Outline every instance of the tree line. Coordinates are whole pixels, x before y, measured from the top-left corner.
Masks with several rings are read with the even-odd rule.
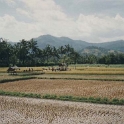
[[[10,43],[4,40],[1,40],[0,43],[0,66],[3,67],[16,65],[21,66],[44,66],[50,65],[48,66],[57,65],[60,63],[74,64],[78,63],[76,64],[124,64],[124,55],[123,53],[111,54],[113,53],[103,56],[99,57],[94,55],[82,55],[76,51],[75,51],[73,47],[72,48],[69,44],[62,46],[61,46],[58,48],[57,48],[53,46],[47,45],[44,49],[40,49],[37,45],[37,41],[36,41],[33,39],[27,41],[24,39],[23,38],[20,42],[16,43],[13,45]]]

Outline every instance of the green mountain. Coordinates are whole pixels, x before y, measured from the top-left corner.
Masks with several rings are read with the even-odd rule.
[[[34,38],[34,41],[35,39],[38,43],[39,48],[43,48],[47,46],[45,45],[49,45],[54,46],[58,48],[58,47],[63,46],[68,44],[76,50],[81,50],[81,49],[89,46],[91,44],[89,43],[84,41],[78,40],[73,40],[67,37],[56,37],[49,35],[43,35],[41,36],[37,37],[39,38]]]
[[[90,47],[87,47],[79,51],[79,53],[83,55],[87,54],[88,55],[92,55],[92,54],[96,56],[102,56],[106,55],[110,53],[115,53],[113,54],[120,53],[122,52],[118,51],[107,49],[100,47],[92,46],[88,46]]]
[[[118,40],[116,41],[109,42],[101,43],[94,43],[93,45],[98,47],[102,47],[108,49],[117,50],[115,51],[120,51],[124,52],[124,40]]]
[[[85,54],[83,53],[89,54],[93,53],[95,55],[100,55],[107,54],[111,52],[117,53],[118,52],[123,52],[124,54],[124,40],[120,40],[108,42],[100,43],[89,43],[85,41],[79,40],[74,40],[67,37],[57,37],[49,35],[42,35],[36,38],[32,38],[37,41],[38,45],[39,48],[44,49],[46,46],[47,45],[55,46],[57,48],[61,46],[67,45],[68,44],[76,50],[76,51]],[[14,42],[10,42],[12,45],[16,43]]]
[[[43,35],[41,36],[37,37],[39,38],[34,38],[38,43],[39,48],[43,48],[47,45],[55,46],[56,47],[63,46],[68,44],[76,50],[79,51],[83,50],[83,49],[88,47],[90,46],[94,46],[99,48],[101,48],[96,50],[99,51],[101,49],[102,51],[100,52],[111,51],[113,50],[116,51],[124,52],[124,40],[112,41],[112,42],[96,43],[89,43],[85,41],[78,40],[74,40],[67,37],[56,37],[49,35]],[[104,50],[102,50],[103,47]]]

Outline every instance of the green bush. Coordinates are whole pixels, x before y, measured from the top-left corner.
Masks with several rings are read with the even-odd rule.
[[[101,99],[100,103],[106,104],[110,102],[109,101],[108,98],[104,98],[102,99]]]
[[[39,94],[33,94],[33,98],[41,98],[41,95]]]
[[[0,91],[0,95],[4,95],[6,93],[4,91]]]
[[[78,101],[87,101],[87,98],[83,97],[75,97],[75,100]]]
[[[114,103],[118,103],[119,101],[120,100],[115,98],[111,101]]]
[[[71,96],[61,96],[57,99],[68,101],[72,101],[73,99],[73,97]]]
[[[95,99],[98,103],[99,102],[101,101],[101,97],[100,99],[99,97]]]
[[[43,98],[48,99],[51,97],[49,96],[51,95],[47,94],[43,96]]]
[[[119,102],[120,105],[124,105],[124,99],[120,99]]]
[[[56,99],[58,97],[55,95],[51,95],[47,94],[42,97],[45,99]]]
[[[88,101],[89,100],[90,101],[94,101],[95,99],[93,97],[89,97]]]

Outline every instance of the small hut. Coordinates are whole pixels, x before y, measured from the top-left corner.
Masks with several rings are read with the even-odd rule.
[[[59,67],[60,71],[66,71],[67,69],[67,64],[66,63],[63,63],[59,64]]]
[[[16,70],[20,70],[20,68],[15,65],[16,66],[10,67]]]

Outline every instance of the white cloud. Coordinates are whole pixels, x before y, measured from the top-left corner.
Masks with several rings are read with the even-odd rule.
[[[0,17],[0,25],[1,29],[0,27],[1,36],[8,39],[16,42],[22,39],[28,39],[28,40],[33,37],[41,35],[42,33],[35,32],[37,31],[37,26],[35,24],[22,22],[17,21],[13,16],[6,15],[2,17]]]
[[[60,31],[61,31],[61,28],[64,28],[61,25],[65,26],[64,25],[68,26],[65,22],[67,19],[66,15],[62,12],[61,13],[61,9],[51,0],[44,0],[46,1],[40,0],[30,0],[23,1],[25,0],[19,0],[24,3],[24,7],[18,8],[16,10],[19,17],[19,14],[21,14],[20,16],[25,15],[23,16],[30,17],[31,21],[31,23],[26,23],[24,20],[23,22],[17,21],[18,20],[14,17],[6,14],[5,16],[1,17],[0,16],[0,21],[1,29],[0,29],[2,33],[1,36],[6,37],[11,37],[8,39],[11,39],[15,41],[17,41],[17,39],[26,38],[26,39],[29,38],[35,37],[44,34],[57,34],[55,35],[59,34],[55,32]]]
[[[113,18],[114,17],[109,17],[107,16],[103,17],[99,17],[94,15],[90,15],[86,16],[81,14],[80,15],[77,21],[78,29],[81,34],[82,32],[82,38],[83,40],[83,36],[90,41],[91,38],[92,41],[99,40],[97,41],[96,42],[101,41],[103,41],[105,39],[112,39],[116,38],[115,39],[119,38],[119,37],[124,39],[124,33],[123,35],[124,29],[124,18],[119,15],[115,15],[117,16]]]
[[[16,4],[15,0],[0,0],[2,2],[4,2],[8,4],[8,6],[12,6],[16,5]]]
[[[19,13],[26,16],[26,17],[31,18],[28,12],[23,9],[19,8],[16,9],[17,13]]]
[[[19,0],[17,1],[24,5],[17,8],[15,8],[15,9],[18,15],[19,16],[24,18],[28,17],[30,21],[26,22],[24,21],[26,20],[20,21],[15,17],[7,14],[3,15],[5,16],[0,17],[0,27],[1,36],[8,39],[15,41],[17,41],[23,39],[29,39],[45,34],[50,34],[56,36],[66,36],[75,39],[79,39],[88,41],[93,42],[101,42],[113,40],[124,39],[124,33],[123,35],[124,29],[124,19],[121,15],[117,14],[115,17],[105,16],[101,14],[101,16],[95,15],[96,14],[88,15],[80,14],[77,19],[74,19],[66,15],[60,6],[59,6],[52,0]],[[13,3],[17,4],[16,0],[8,0]]]
[[[27,15],[27,14],[35,21],[42,21],[46,19],[46,20],[50,19],[57,20],[62,20],[66,18],[66,14],[64,14],[59,6],[55,4],[56,3],[52,0],[20,0],[25,4],[25,8],[21,9],[19,8],[16,10],[22,14]]]

